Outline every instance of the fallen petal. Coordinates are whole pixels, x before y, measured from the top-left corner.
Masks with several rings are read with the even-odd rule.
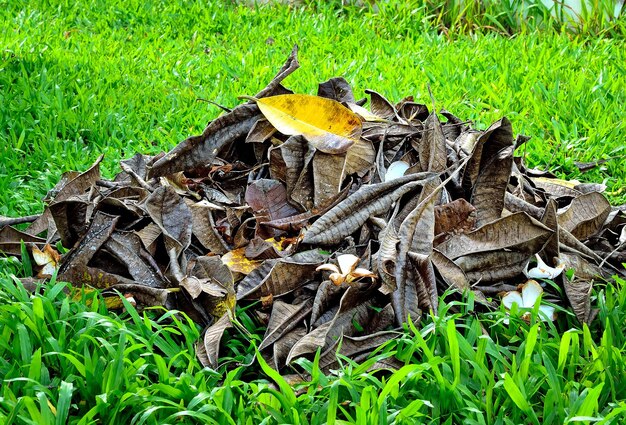
[[[556,267],[549,267],[536,253],[537,266],[529,270],[527,265],[524,273],[528,278],[535,279],[553,279],[559,276],[563,271],[565,267],[565,264],[560,264]]]
[[[522,289],[521,294],[523,301],[523,305],[520,307],[528,308],[532,308],[540,297],[543,292],[543,288],[534,280],[529,280],[523,285]]]
[[[333,264],[322,264],[316,268],[316,271],[326,270],[330,271],[334,273],[340,274],[340,272],[337,266]]]
[[[410,166],[407,162],[403,161],[394,161],[389,167],[386,173],[384,178],[385,182],[393,180],[402,177],[406,171]]]
[[[539,316],[541,320],[546,321],[553,321],[556,319],[555,308],[551,306],[545,305],[541,305],[539,308]]]
[[[342,254],[337,257],[337,259],[341,273],[344,275],[351,273],[356,267],[360,260],[357,256],[350,254]]]
[[[345,280],[345,276],[339,273],[332,273],[331,275],[330,273],[329,280],[334,284],[338,286],[342,284]]]
[[[516,291],[511,291],[507,293],[502,297],[502,303],[507,309],[511,309],[513,305],[517,303],[518,307],[523,307],[523,301],[522,297],[520,293]]]
[[[368,277],[376,277],[376,275],[372,272],[364,268],[357,268],[349,274],[352,276],[355,278]]]

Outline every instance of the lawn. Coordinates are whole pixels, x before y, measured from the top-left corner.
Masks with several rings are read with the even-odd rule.
[[[469,33],[438,31],[424,7],[381,3],[377,11],[326,4],[297,7],[250,7],[229,2],[199,2],[81,1],[64,3],[0,1],[0,100],[0,216],[18,216],[42,212],[42,199],[66,170],[86,170],[102,152],[105,156],[102,166],[107,178],[118,172],[118,161],[134,154],[166,151],[191,134],[198,134],[221,111],[202,98],[232,107],[238,104],[237,96],[255,94],[272,78],[295,43],[299,45],[301,67],[284,84],[298,93],[316,93],[318,83],[334,76],[345,76],[358,96],[373,88],[395,102],[410,94],[423,103],[430,103],[429,86],[439,109],[444,108],[482,128],[503,116],[510,118],[515,132],[533,136],[522,153],[530,165],[549,169],[562,178],[604,182],[613,204],[626,203],[624,157],[626,153],[626,43],[620,33],[573,35],[570,31],[536,30],[523,25],[511,36],[494,29]],[[109,312],[95,294],[78,294],[70,301],[64,284],[50,284],[37,295],[28,294],[10,275],[24,276],[26,267],[14,258],[0,258],[0,423],[64,424],[119,423],[315,424],[332,423],[463,423],[472,424],[565,423],[623,423],[626,419],[626,335],[626,283],[620,280],[596,284],[592,304],[600,313],[589,327],[564,314],[553,324],[515,320],[506,325],[504,312],[476,313],[472,297],[446,304],[423,320],[419,329],[407,328],[403,336],[381,348],[376,357],[359,365],[344,359],[342,368],[324,376],[316,361],[300,361],[299,370],[311,374],[305,383],[286,381],[257,357],[253,346],[264,332],[245,311],[238,311],[243,330],[233,330],[224,341],[222,365],[217,370],[203,369],[196,359],[193,345],[202,330],[182,316],[155,311],[138,313],[129,305],[121,316]],[[406,365],[396,372],[368,372],[369,366],[394,354]],[[582,174],[575,163],[607,159],[602,165]]]

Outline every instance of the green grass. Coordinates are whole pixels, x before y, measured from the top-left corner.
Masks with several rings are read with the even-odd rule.
[[[308,424],[343,423],[372,424],[449,423],[453,424],[585,423],[620,424],[626,417],[626,389],[622,384],[626,378],[626,339],[622,330],[626,324],[626,282],[620,280],[596,294],[600,315],[594,326],[558,331],[573,325],[573,319],[565,314],[555,325],[512,318],[510,326],[504,324],[505,313],[475,314],[472,299],[443,304],[437,315],[426,318],[421,329],[411,328],[398,339],[383,346],[371,360],[358,364],[342,358],[343,366],[327,375],[321,374],[316,360],[298,362],[302,370],[312,375],[309,382],[290,384],[258,358],[264,377],[253,367],[245,367],[255,358],[254,350],[241,333],[233,332],[224,347],[223,365],[217,370],[203,369],[194,356],[193,344],[200,331],[191,321],[174,312],[147,311],[140,315],[130,304],[122,317],[107,312],[101,300],[92,293],[73,303],[63,292],[64,284],[49,285],[36,295],[28,294],[19,283],[4,277],[0,281],[0,378],[0,421],[5,424],[19,423],[46,424],[136,423],[141,424],[192,423],[226,424],[293,423]],[[375,362],[394,355],[405,364],[395,373],[367,371]],[[241,321],[251,320],[242,312]]]
[[[339,1],[305,6],[254,8],[229,3],[116,1],[36,2],[0,1],[0,183],[0,215],[23,215],[42,211],[41,199],[66,169],[85,170],[101,152],[106,154],[103,169],[109,177],[118,171],[118,159],[168,149],[190,134],[198,134],[220,111],[199,98],[234,106],[240,94],[254,95],[277,71],[294,43],[299,43],[301,68],[284,83],[299,93],[315,93],[317,83],[341,74],[352,83],[358,96],[369,87],[396,101],[409,94],[429,105],[429,84],[438,104],[482,128],[506,114],[516,131],[534,137],[523,152],[530,164],[550,169],[563,177],[606,182],[614,203],[626,201],[624,158],[615,159],[582,176],[573,163],[626,155],[626,50],[623,19],[608,24],[590,13],[576,27],[538,11],[528,22],[519,19],[519,10],[501,11],[490,3],[479,11],[460,10],[460,2],[399,5],[380,1],[379,11],[340,7]],[[68,301],[61,284],[47,286],[38,296],[26,293],[9,275],[24,275],[24,265],[11,258],[0,258],[0,423],[66,424],[115,423],[319,424],[345,421],[362,424],[419,423],[515,424],[520,423],[623,423],[625,416],[626,284],[619,280],[595,291],[593,305],[601,310],[595,322],[587,329],[563,313],[554,326],[514,320],[506,327],[503,312],[479,316],[470,299],[446,304],[418,330],[411,329],[377,353],[380,359],[394,354],[407,365],[395,374],[367,372],[376,359],[357,365],[343,358],[343,366],[329,375],[321,374],[315,362],[302,361],[299,366],[313,376],[311,382],[295,385],[284,383],[277,374],[255,362],[253,344],[263,330],[243,311],[238,318],[252,333],[251,338],[233,330],[225,340],[221,367],[216,371],[200,368],[192,346],[201,331],[181,315],[152,310],[140,315],[131,308],[121,318],[106,311],[100,299],[85,295],[81,301]],[[446,14],[435,12],[444,3]]]

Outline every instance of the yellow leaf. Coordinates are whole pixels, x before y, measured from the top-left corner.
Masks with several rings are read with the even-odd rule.
[[[362,124],[359,116],[335,100],[309,95],[291,94],[256,99],[256,103],[267,120],[280,132],[286,135],[302,135],[317,149],[325,153],[334,154],[343,153],[359,139],[362,131]]]
[[[247,275],[259,266],[263,262],[260,260],[256,260],[248,259],[245,255],[246,247],[241,247],[224,254],[221,258],[222,262],[233,272],[241,273]],[[274,246],[276,250],[281,251],[284,249],[280,240],[272,238],[264,240]]]
[[[213,298],[209,300],[208,305],[208,311],[213,317],[217,318],[221,317],[229,312],[233,314],[235,310],[236,304],[236,296],[234,292],[228,294],[221,298]]]
[[[236,272],[244,274],[248,274],[258,267],[261,263],[261,261],[248,259],[245,255],[246,247],[242,247],[231,251],[225,254],[221,257],[222,262],[233,272]]]

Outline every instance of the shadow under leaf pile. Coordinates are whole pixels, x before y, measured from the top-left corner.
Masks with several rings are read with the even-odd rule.
[[[514,151],[528,139],[514,135],[509,120],[503,118],[484,130],[477,130],[445,110],[437,114],[408,96],[395,105],[374,91],[365,91],[370,98],[358,100],[344,78],[333,78],[319,85],[318,96],[293,94],[280,83],[298,67],[295,47],[284,66],[263,91],[211,122],[202,134],[188,138],[169,152],[153,157],[139,154],[120,163],[123,171],[112,180],[102,180],[99,170],[100,157],[86,173],[67,173],[47,197],[45,211],[24,232],[7,225],[0,230],[0,249],[9,254],[21,256],[24,242],[44,279],[54,269],[61,280],[96,288],[106,294],[118,290],[141,306],[159,305],[184,311],[207,328],[197,348],[201,363],[216,368],[220,341],[225,329],[231,326],[236,303],[257,302],[251,307],[268,326],[260,349],[277,369],[320,350],[323,370],[334,365],[336,351],[358,360],[395,336],[404,321],[419,321],[424,311],[437,310],[438,295],[447,290],[470,291],[485,309],[499,307],[492,297],[527,281],[524,272],[537,255],[549,265],[575,271],[553,278],[563,297],[551,285],[545,288],[545,298],[572,310],[582,323],[593,319],[589,296],[594,281],[618,272],[626,258],[626,215],[623,208],[612,207],[602,194],[603,185],[557,180],[551,173],[527,168]],[[49,245],[59,242],[70,251],[60,257]]]

